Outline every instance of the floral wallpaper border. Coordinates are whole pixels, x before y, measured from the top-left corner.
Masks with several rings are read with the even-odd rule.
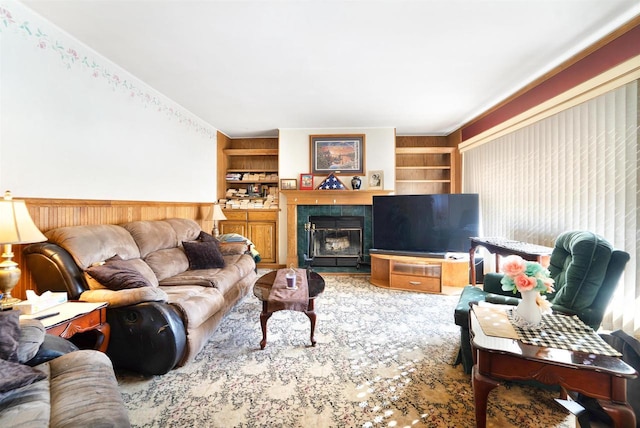
[[[0,4],[0,33],[6,30],[10,30],[14,33],[20,34],[23,38],[34,41],[36,47],[43,51],[54,52],[68,69],[78,69],[90,73],[93,78],[100,79],[110,86],[115,91],[120,91],[128,96],[137,100],[146,108],[153,108],[158,112],[173,120],[190,128],[195,132],[212,139],[216,138],[216,130],[211,127],[202,125],[199,120],[171,105],[137,84],[131,79],[127,79],[125,75],[111,71],[108,67],[100,64],[94,59],[80,53],[77,49],[58,40],[53,40],[40,28],[23,19],[15,17],[13,13],[4,5]]]

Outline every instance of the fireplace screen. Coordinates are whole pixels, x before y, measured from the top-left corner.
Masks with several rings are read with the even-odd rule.
[[[309,220],[309,253],[311,257],[313,266],[357,266],[362,262],[363,236],[363,217],[353,216],[311,216]]]

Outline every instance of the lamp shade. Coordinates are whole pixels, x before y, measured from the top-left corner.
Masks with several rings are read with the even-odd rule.
[[[213,218],[211,218],[215,221],[222,220],[227,220],[227,219],[222,210],[219,204],[214,204],[213,207]]]
[[[40,231],[34,223],[30,216],[24,201],[20,200],[12,200],[9,193],[3,200],[0,200],[0,244],[22,244],[46,241],[47,239]]]

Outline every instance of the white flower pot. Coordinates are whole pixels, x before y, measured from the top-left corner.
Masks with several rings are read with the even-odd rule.
[[[541,311],[536,302],[536,299],[540,292],[531,290],[530,291],[521,291],[522,298],[515,311],[519,318],[518,323],[521,327],[534,327],[539,325],[542,319]]]

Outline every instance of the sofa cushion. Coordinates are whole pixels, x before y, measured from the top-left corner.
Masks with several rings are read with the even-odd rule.
[[[86,269],[94,263],[104,261],[116,255],[126,260],[140,258],[140,253],[138,246],[129,232],[125,229],[116,225],[90,225],[88,226],[73,226],[54,229],[45,233],[50,242],[57,244],[68,251],[82,270]]]
[[[177,247],[178,243],[176,232],[167,221],[136,221],[123,224],[122,225],[132,236],[139,248],[140,254],[143,259],[152,252],[159,250]]]
[[[91,350],[80,350],[62,356],[50,361],[51,418],[50,427],[130,427],[129,417],[121,396],[113,370],[112,363],[106,355],[100,352]]]
[[[182,244],[189,263],[189,269],[194,270],[203,269],[222,268],[225,266],[225,262],[221,253],[218,247],[218,243],[214,241],[184,241]]]
[[[0,359],[14,362],[18,361],[18,352],[17,352],[20,334],[19,323],[20,310],[11,310],[9,311],[0,312]]]
[[[159,281],[186,271],[189,269],[189,262],[182,247],[177,247],[156,251],[149,254],[144,260],[152,270]]]
[[[558,236],[551,256],[549,269],[552,277],[555,281],[556,294],[553,299],[552,303],[569,309],[573,311],[580,311],[590,306],[598,292],[605,276],[613,248],[609,243],[597,235],[590,232],[578,231],[565,232]]]
[[[200,225],[196,222],[194,220],[182,218],[173,218],[164,220],[171,225],[175,232],[178,243],[185,241],[192,241],[198,239],[200,232],[202,232]]]
[[[187,329],[192,329],[196,328],[223,309],[226,305],[224,297],[220,290],[211,287],[193,286],[175,286],[165,287],[161,285],[161,289],[165,290],[168,296],[168,302],[176,306],[182,314],[183,321]]]
[[[190,270],[164,279],[160,281],[160,285],[164,290],[168,290],[170,286],[175,286],[196,285],[206,287],[213,287],[219,290],[223,295],[238,282],[243,278],[250,274],[255,268],[255,263],[250,255],[245,254],[241,255],[235,255],[223,256],[225,263],[225,267],[221,269],[210,269]]]
[[[249,245],[245,242],[221,242],[220,245],[220,250],[223,255],[240,255],[246,253],[249,249]]]

